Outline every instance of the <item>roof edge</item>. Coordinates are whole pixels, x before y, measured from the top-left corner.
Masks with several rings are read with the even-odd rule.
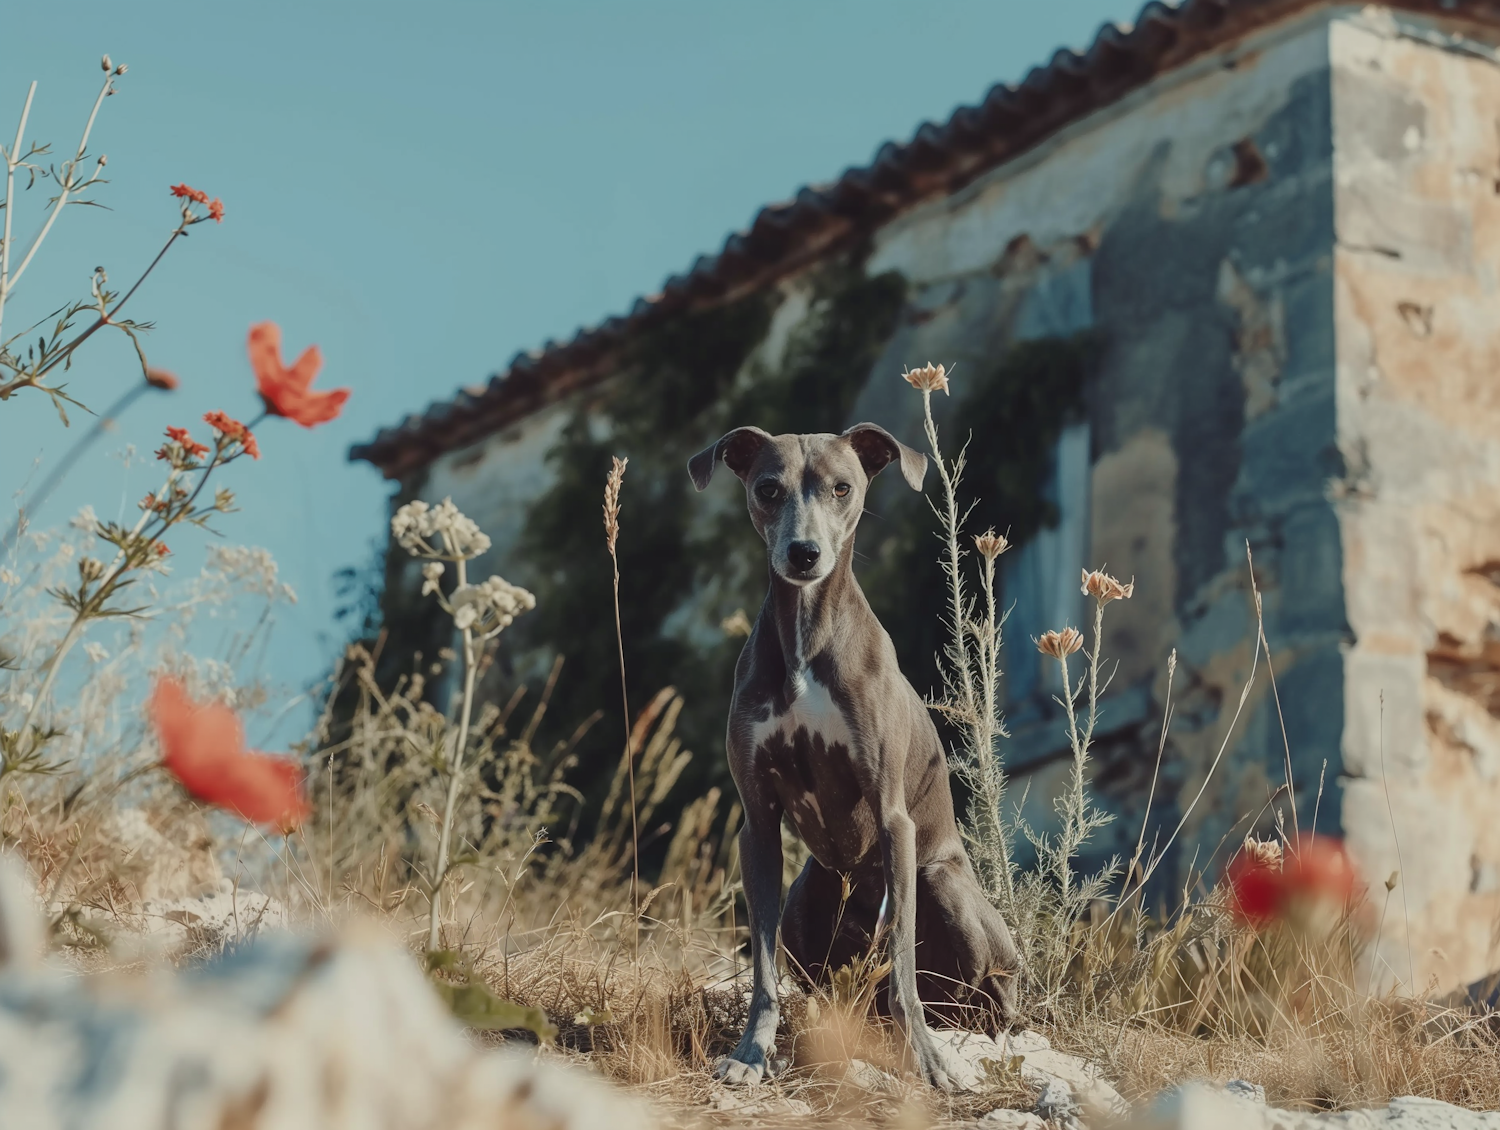
[[[1062,130],[1194,60],[1303,13],[1319,8],[1358,7],[1333,0],[1186,0],[1175,6],[1150,0],[1131,25],[1103,24],[1084,52],[1060,49],[1015,85],[995,84],[978,104],[957,108],[944,124],[923,123],[907,143],[884,143],[867,166],[848,168],[833,182],[801,188],[792,199],[762,208],[746,229],[731,234],[716,256],[700,256],[686,273],[669,277],[658,294],[638,299],[627,313],[579,331],[571,340],[520,353],[483,386],[471,386],[349,449],[350,460],[372,462],[388,478],[399,478],[609,376],[624,344],[636,334],[678,314],[715,305],[777,283],[818,260],[852,246],[897,215],[931,199],[950,194],[1057,135]],[[1385,8],[1500,25],[1500,4],[1492,0],[1387,0]]]

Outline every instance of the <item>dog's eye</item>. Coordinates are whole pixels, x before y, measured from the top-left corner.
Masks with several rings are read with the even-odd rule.
[[[834,493],[836,497],[843,498],[847,496],[851,489],[850,484],[844,483],[837,483],[834,488]]]
[[[756,488],[756,495],[764,502],[769,503],[774,502],[780,497],[781,491],[779,485],[771,482],[759,484]]]

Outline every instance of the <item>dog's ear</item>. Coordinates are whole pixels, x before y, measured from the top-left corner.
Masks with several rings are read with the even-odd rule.
[[[688,463],[688,469],[696,489],[701,492],[707,487],[718,464],[721,460],[742,480],[761,449],[773,438],[768,433],[756,427],[746,426],[729,431],[712,445],[693,456]]]
[[[872,423],[859,423],[846,430],[842,436],[848,440],[859,458],[867,476],[871,479],[890,463],[899,460],[902,475],[913,490],[921,490],[927,465],[927,456],[899,442],[888,431]]]

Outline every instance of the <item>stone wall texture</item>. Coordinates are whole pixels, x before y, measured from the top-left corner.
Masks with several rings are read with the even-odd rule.
[[[1380,949],[1380,971],[1390,980],[1459,984],[1495,968],[1500,902],[1500,698],[1496,695],[1500,632],[1500,349],[1496,256],[1500,249],[1500,68],[1492,51],[1448,43],[1376,14],[1335,23],[1332,30],[1336,244],[1333,252],[1337,357],[1338,446],[1346,467],[1334,501],[1344,553],[1342,584],[1352,640],[1344,656],[1344,826],[1355,854],[1376,883],[1395,870],[1401,875]]]

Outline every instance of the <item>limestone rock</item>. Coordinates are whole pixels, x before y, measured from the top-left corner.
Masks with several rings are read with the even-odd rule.
[[[1266,1104],[1266,1094],[1263,1086],[1243,1079],[1230,1079],[1224,1086],[1225,1093],[1255,1102],[1262,1105]]]
[[[716,1088],[709,1105],[716,1112],[732,1114],[740,1118],[764,1118],[803,1117],[812,1115],[812,1109],[806,1101],[789,1097],[776,1090],[764,1087],[739,1088],[723,1086]]]
[[[126,882],[140,901],[165,901],[194,898],[217,890],[223,877],[214,848],[214,841],[203,814],[195,809],[178,810],[151,816],[139,808],[123,807],[111,812],[98,837],[116,853],[115,873]]]
[[[144,929],[164,946],[174,951],[205,946],[218,947],[225,943],[253,938],[263,932],[288,926],[285,907],[273,897],[241,888],[237,890],[228,879],[223,879],[217,890],[197,896],[145,901],[141,911]]]
[[[597,1077],[528,1054],[483,1051],[466,1040],[406,951],[374,931],[323,939],[273,932],[196,971],[138,976],[73,974],[25,960],[34,941],[34,909],[18,889],[14,869],[0,868],[0,1125],[31,1130],[212,1130],[252,1126],[291,1130],[403,1130],[555,1127],[624,1130],[651,1124],[638,1102]]]
[[[989,1112],[979,1120],[978,1126],[986,1130],[1049,1130],[1045,1121],[1039,1114],[1002,1108]]]
[[[934,1030],[934,1036],[961,1068],[957,1078],[963,1089],[978,1089],[987,1076],[986,1061],[1004,1068],[1016,1055],[1021,1057],[1020,1069],[1023,1080],[1040,1096],[1045,1096],[1050,1086],[1053,1097],[1060,1105],[1071,1101],[1088,1118],[1100,1121],[1116,1119],[1128,1114],[1130,1107],[1094,1064],[1081,1057],[1053,1049],[1044,1035],[1029,1031],[1012,1034],[999,1041],[983,1034],[947,1029]],[[1054,1083],[1063,1084],[1062,1088],[1052,1087]]]
[[[1084,1111],[1067,1082],[1057,1078],[1048,1078],[1044,1083],[1037,1100],[1037,1114],[1061,1130],[1082,1130],[1082,1118]]]
[[[1164,1093],[1128,1125],[1129,1130],[1500,1130],[1500,1113],[1472,1111],[1435,1100],[1410,1096],[1393,1099],[1387,1107],[1329,1113],[1288,1111],[1271,1107],[1239,1090],[1221,1089],[1205,1083],[1191,1083]]]

